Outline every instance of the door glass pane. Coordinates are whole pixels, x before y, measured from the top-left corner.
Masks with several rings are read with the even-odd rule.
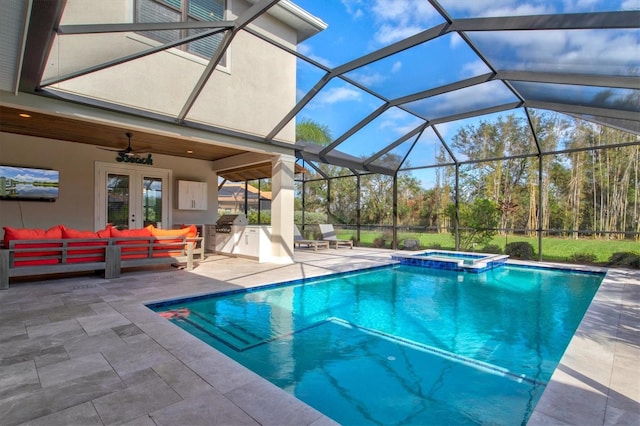
[[[107,223],[112,225],[119,229],[129,229],[129,202],[130,182],[129,175],[107,174]]]
[[[144,226],[153,225],[159,228],[162,226],[162,197],[163,195],[162,178],[153,178],[145,177],[143,180],[143,192],[142,196]]]

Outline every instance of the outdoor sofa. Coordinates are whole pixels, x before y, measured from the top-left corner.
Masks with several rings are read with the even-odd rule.
[[[10,277],[41,275],[87,271],[103,271],[105,279],[118,278],[121,274],[122,268],[162,264],[176,264],[185,263],[187,271],[193,269],[194,259],[204,259],[204,247],[195,225],[169,230],[156,228],[152,225],[141,229],[119,230],[114,227],[109,227],[99,231],[79,231],[60,224],[45,230],[41,229],[4,227],[4,236],[0,250],[0,290],[9,288]]]

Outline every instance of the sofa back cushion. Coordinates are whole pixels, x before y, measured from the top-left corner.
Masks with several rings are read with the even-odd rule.
[[[111,237],[116,238],[128,238],[125,240],[120,240],[116,241],[116,245],[121,245],[121,257],[123,260],[132,259],[147,258],[149,249],[147,245],[153,240],[149,237],[152,237],[151,232],[148,228],[120,230],[114,227],[115,228],[111,228]],[[145,238],[135,239],[135,237],[143,237]],[[137,245],[139,246],[130,247],[133,245]]]
[[[191,231],[191,228],[171,229],[162,229],[156,228],[151,224],[147,228],[154,237],[160,237],[155,242],[153,257],[172,256],[180,256],[183,254],[180,245],[170,243],[182,243],[189,235]]]
[[[111,234],[110,227],[96,232],[92,231],[78,230],[72,228],[62,227],[62,239],[83,240],[76,242],[67,242],[68,250],[67,255],[67,263],[95,262],[101,262],[105,261],[105,251],[104,247],[109,243],[104,239],[110,237]],[[82,249],[71,249],[71,247],[82,247]],[[85,241],[88,240],[97,240],[102,239],[99,241]],[[98,248],[90,248],[94,246]]]
[[[59,263],[61,255],[61,250],[45,250],[48,248],[59,248],[63,245],[59,242],[47,242],[47,240],[61,240],[63,225],[57,225],[48,229],[24,228],[3,227],[4,231],[3,246],[8,248],[11,241],[22,240],[38,240],[40,241],[21,244],[23,243],[14,243],[14,247],[18,249],[22,248],[27,249],[44,249],[31,252],[15,253],[14,258],[14,266],[32,266],[54,264]],[[41,259],[27,259],[34,257],[38,257]]]

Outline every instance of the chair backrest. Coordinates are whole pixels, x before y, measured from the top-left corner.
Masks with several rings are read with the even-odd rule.
[[[332,224],[319,224],[321,235],[322,233],[322,239],[325,240],[337,240],[337,237],[334,229]]]
[[[294,241],[303,240],[304,238],[301,233],[297,225],[295,223],[294,226]]]

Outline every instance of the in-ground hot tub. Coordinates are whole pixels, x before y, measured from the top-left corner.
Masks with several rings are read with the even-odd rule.
[[[487,253],[475,253],[440,250],[427,250],[416,253],[409,254],[399,253],[393,253],[392,259],[400,261],[401,264],[449,270],[464,271],[474,273],[478,273],[504,265],[509,257],[508,255],[493,254]]]

